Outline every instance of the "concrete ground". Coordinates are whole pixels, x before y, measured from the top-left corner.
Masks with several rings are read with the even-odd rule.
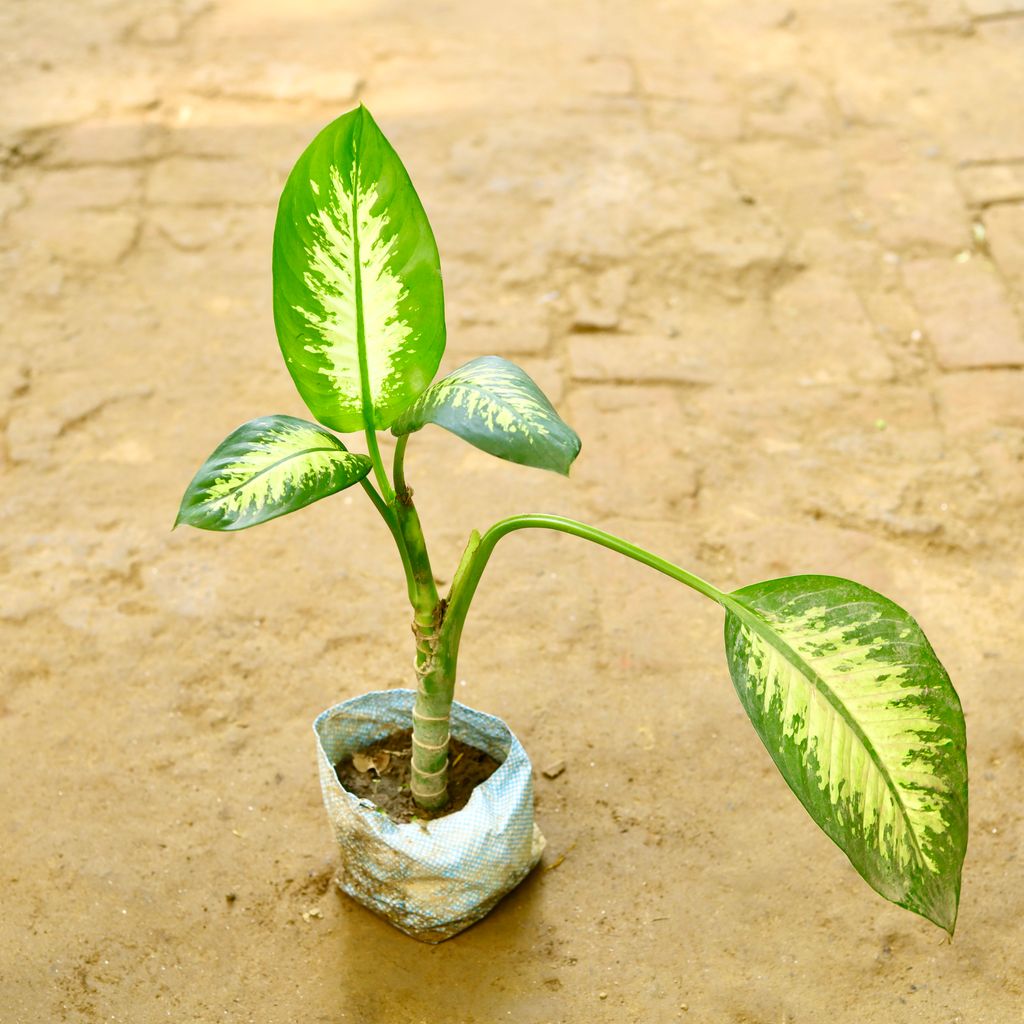
[[[126,1022],[653,1024],[678,1020],[730,1024],[1009,1024],[1024,1004],[1022,874],[1024,425],[1024,4],[1016,0],[786,0],[426,2],[8,0],[0,9],[0,732],[6,780],[0,790],[0,1019],[6,1024]],[[203,458],[237,424],[263,413],[306,413],[280,361],[271,318],[270,247],[276,200],[290,165],[321,125],[362,99],[405,159],[436,230],[445,272],[450,341],[444,369],[489,352],[522,362],[584,438],[570,481],[496,461],[436,429],[413,438],[407,464],[440,575],[448,582],[467,532],[518,510],[571,514],[636,540],[726,587],[805,570],[848,576],[883,591],[917,616],[957,684],[968,717],[972,827],[956,941],[872,893],[791,796],[746,720],[727,677],[717,608],[642,568],[563,536],[514,536],[499,548],[466,629],[458,697],[508,720],[538,765],[567,761],[558,779],[538,778],[538,819],[550,842],[543,866],[483,923],[439,948],[415,944],[340,895],[331,884],[336,859],[318,794],[310,721],[324,707],[368,689],[410,683],[411,641],[399,566],[388,535],[358,490],[235,537],[169,529],[182,491]]]

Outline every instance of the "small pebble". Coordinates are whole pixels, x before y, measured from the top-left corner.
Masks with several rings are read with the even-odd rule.
[[[556,778],[564,772],[566,768],[566,763],[563,758],[546,766],[542,769],[542,773],[546,778],[551,779]]]
[[[603,1000],[607,999],[608,993],[605,991],[600,991],[598,994],[599,999]]]

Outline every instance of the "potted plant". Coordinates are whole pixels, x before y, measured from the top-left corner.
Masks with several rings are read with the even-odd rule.
[[[876,892],[954,932],[967,834],[967,776],[964,721],[957,693],[919,626],[904,609],[863,585],[830,576],[796,576],[762,582],[728,593],[658,556],[597,528],[555,515],[519,514],[470,536],[447,595],[439,595],[403,462],[409,437],[431,423],[502,459],[567,475],[581,443],[524,371],[496,355],[474,360],[434,383],[446,340],[440,262],[429,223],[402,163],[364,106],[327,125],[298,159],[281,196],[273,247],[274,316],[281,349],[296,386],[318,424],[282,415],[253,420],[228,435],[186,489],[176,523],[229,532],[257,525],[358,483],[388,527],[404,569],[415,637],[414,690],[371,693],[322,712],[315,724],[324,800],[342,848],[342,888],[411,934],[435,942],[475,921],[520,880],[538,860],[543,843],[533,823],[531,770],[523,749],[501,722],[453,702],[456,665],[466,616],[490,555],[503,536],[522,529],[548,529],[582,538],[648,565],[723,607],[727,664],[739,699],[784,778],[808,811]],[[446,813],[467,752],[492,764],[461,810]],[[398,437],[390,475],[382,460],[377,435],[387,429]],[[364,434],[366,453],[350,452],[334,432]],[[386,791],[406,809],[385,813],[373,796]]]

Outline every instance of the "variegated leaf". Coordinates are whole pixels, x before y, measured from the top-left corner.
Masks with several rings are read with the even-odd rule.
[[[402,162],[363,106],[329,124],[305,150],[289,176],[280,201],[273,247],[274,313],[279,341],[289,370],[307,406],[319,421],[341,432],[386,428],[430,384],[444,351],[445,331],[439,256],[427,217]]]
[[[783,776],[813,818],[842,849],[869,884],[889,900],[924,916],[952,934],[957,916],[961,871],[967,843],[967,774],[964,720],[959,700],[946,672],[916,622],[901,607],[862,585],[830,576],[799,576],[755,584],[728,596],[725,636],[729,668],[742,704]]]
[[[368,456],[349,452],[336,437],[314,424],[290,416],[278,415],[252,420],[231,433],[204,463],[184,494],[175,526],[183,523],[204,529],[222,531],[239,530],[281,516],[361,481],[373,466]]]
[[[436,423],[484,451],[512,462],[567,474],[581,447],[580,438],[558,415],[550,403],[530,377],[513,363],[494,355],[475,359],[434,384],[392,426],[393,433],[400,435],[416,431],[428,423]]]

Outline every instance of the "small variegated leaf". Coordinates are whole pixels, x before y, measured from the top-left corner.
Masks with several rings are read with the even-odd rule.
[[[550,403],[530,377],[513,363],[496,356],[476,358],[431,386],[392,426],[393,433],[400,435],[416,431],[431,422],[441,426],[486,452],[512,462],[567,474],[581,447],[580,438],[558,415]]]
[[[290,416],[278,415],[251,420],[231,433],[208,458],[185,491],[175,525],[186,524],[208,530],[227,531],[240,530],[294,511],[362,480],[372,468],[372,461],[365,455],[349,452],[335,436],[311,423]]]
[[[864,586],[832,576],[797,576],[750,585],[728,596],[725,635],[728,665],[740,700],[779,770],[816,823],[840,846],[866,881],[884,897],[929,919],[952,934],[957,916],[961,873],[967,839],[967,774],[964,720],[959,700],[946,672],[914,619],[896,604]]]
[[[299,158],[282,192],[276,224],[273,249],[274,315],[280,345],[290,373],[307,406],[320,422],[342,432],[385,428],[426,389],[436,372],[446,343],[439,256],[427,217],[402,162],[363,106],[328,124]]]

